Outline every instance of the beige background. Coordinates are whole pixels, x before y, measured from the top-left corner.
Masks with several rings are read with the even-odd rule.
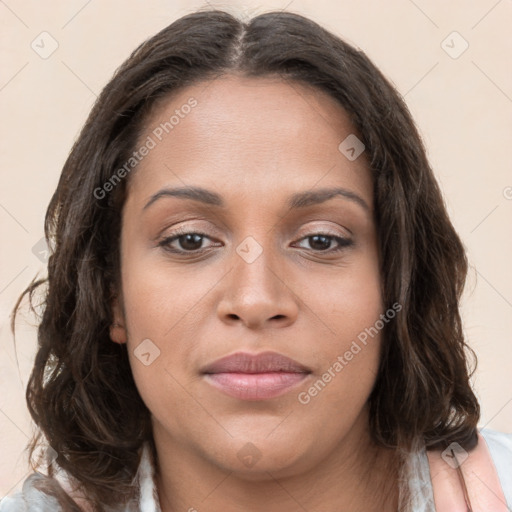
[[[348,2],[343,0],[224,2],[210,1],[210,5],[250,15],[281,8],[305,14],[365,51],[404,96],[420,128],[448,204],[450,215],[466,246],[472,267],[463,305],[465,331],[480,360],[474,383],[483,408],[481,425],[512,433],[512,179],[510,149],[512,145],[512,37],[512,0],[442,1],[405,0]],[[22,321],[18,325],[17,352],[19,372],[8,317],[17,296],[37,273],[44,274],[44,265],[32,251],[43,235],[43,216],[68,152],[96,97],[115,69],[139,43],[179,17],[205,4],[198,1],[148,1],[94,0],[52,1],[0,0],[1,65],[0,70],[0,224],[1,228],[0,305],[0,498],[19,486],[27,471],[23,450],[32,429],[24,402],[24,390],[34,355],[35,329]],[[39,52],[51,50],[51,36],[39,35],[45,30],[58,42],[58,49],[45,60],[31,48],[32,40]],[[464,46],[469,43],[467,50],[455,59]]]

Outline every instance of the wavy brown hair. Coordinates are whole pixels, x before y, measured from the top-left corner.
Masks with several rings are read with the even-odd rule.
[[[58,454],[57,463],[81,484],[83,492],[99,507],[126,500],[133,492],[132,484],[144,442],[152,440],[149,412],[138,393],[130,368],[125,346],[110,341],[111,302],[120,284],[120,221],[129,175],[100,200],[95,194],[130,157],[137,145],[148,113],[157,100],[187,86],[235,72],[250,77],[278,76],[292,84],[306,84],[328,93],[343,106],[366,147],[367,162],[373,178],[375,210],[385,308],[397,302],[404,308],[385,328],[379,372],[370,399],[370,425],[373,438],[380,445],[400,450],[412,448],[420,439],[429,449],[442,448],[454,440],[469,450],[475,445],[479,406],[470,385],[471,366],[467,355],[475,356],[465,343],[458,309],[468,265],[463,245],[452,225],[420,137],[402,97],[363,53],[305,17],[287,12],[269,12],[244,22],[224,11],[199,11],[182,17],[139,46],[122,65],[102,91],[68,157],[45,217],[45,234],[51,250],[47,279],[32,282],[17,303],[28,293],[31,301],[37,288],[45,283],[44,309],[38,330],[38,350],[26,394],[29,410],[42,435]]]

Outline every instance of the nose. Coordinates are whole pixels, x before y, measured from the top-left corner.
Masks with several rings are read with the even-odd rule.
[[[271,257],[269,250],[265,249],[254,261],[247,261],[238,253],[233,253],[233,266],[231,270],[222,281],[221,298],[217,307],[218,316],[224,323],[231,324],[241,323],[251,329],[262,329],[266,327],[284,327],[292,324],[297,318],[299,307],[299,300],[297,292],[284,271],[284,264],[278,262],[276,257]]]

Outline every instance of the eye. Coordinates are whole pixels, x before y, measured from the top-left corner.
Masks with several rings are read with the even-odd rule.
[[[352,246],[354,242],[350,239],[338,236],[325,233],[316,233],[307,236],[301,239],[303,241],[307,240],[311,248],[316,252],[326,252],[331,253],[340,251],[347,247]],[[330,247],[333,242],[337,243],[337,247],[333,249]]]
[[[207,250],[209,247],[203,247],[203,243],[205,239],[212,240],[207,234],[200,232],[184,231],[177,231],[166,237],[157,244],[162,247],[167,251],[178,254],[189,254],[200,253]],[[352,246],[354,242],[350,239],[325,233],[315,233],[302,238],[301,241],[308,241],[311,249],[316,252],[332,253],[340,251],[347,247]],[[337,246],[332,248],[333,241]],[[306,249],[308,248],[300,245],[299,246]],[[210,245],[215,247],[215,244]]]
[[[159,242],[158,246],[162,247],[167,251],[174,253],[199,253],[207,249],[201,246],[205,238],[210,239],[205,233],[199,232],[177,231]]]

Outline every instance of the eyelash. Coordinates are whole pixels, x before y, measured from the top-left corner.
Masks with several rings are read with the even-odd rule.
[[[210,238],[206,233],[195,231],[190,231],[185,229],[183,230],[178,230],[173,233],[159,242],[157,245],[165,250],[174,254],[185,255],[195,255],[200,254],[208,250],[208,248],[194,250],[190,251],[171,248],[170,244],[181,237],[187,235],[197,235],[204,238]],[[299,241],[318,236],[329,238],[337,242],[339,246],[335,249],[319,250],[312,249],[313,252],[321,254],[329,254],[341,252],[346,248],[351,246],[355,243],[350,239],[328,233],[316,232],[303,237]]]

